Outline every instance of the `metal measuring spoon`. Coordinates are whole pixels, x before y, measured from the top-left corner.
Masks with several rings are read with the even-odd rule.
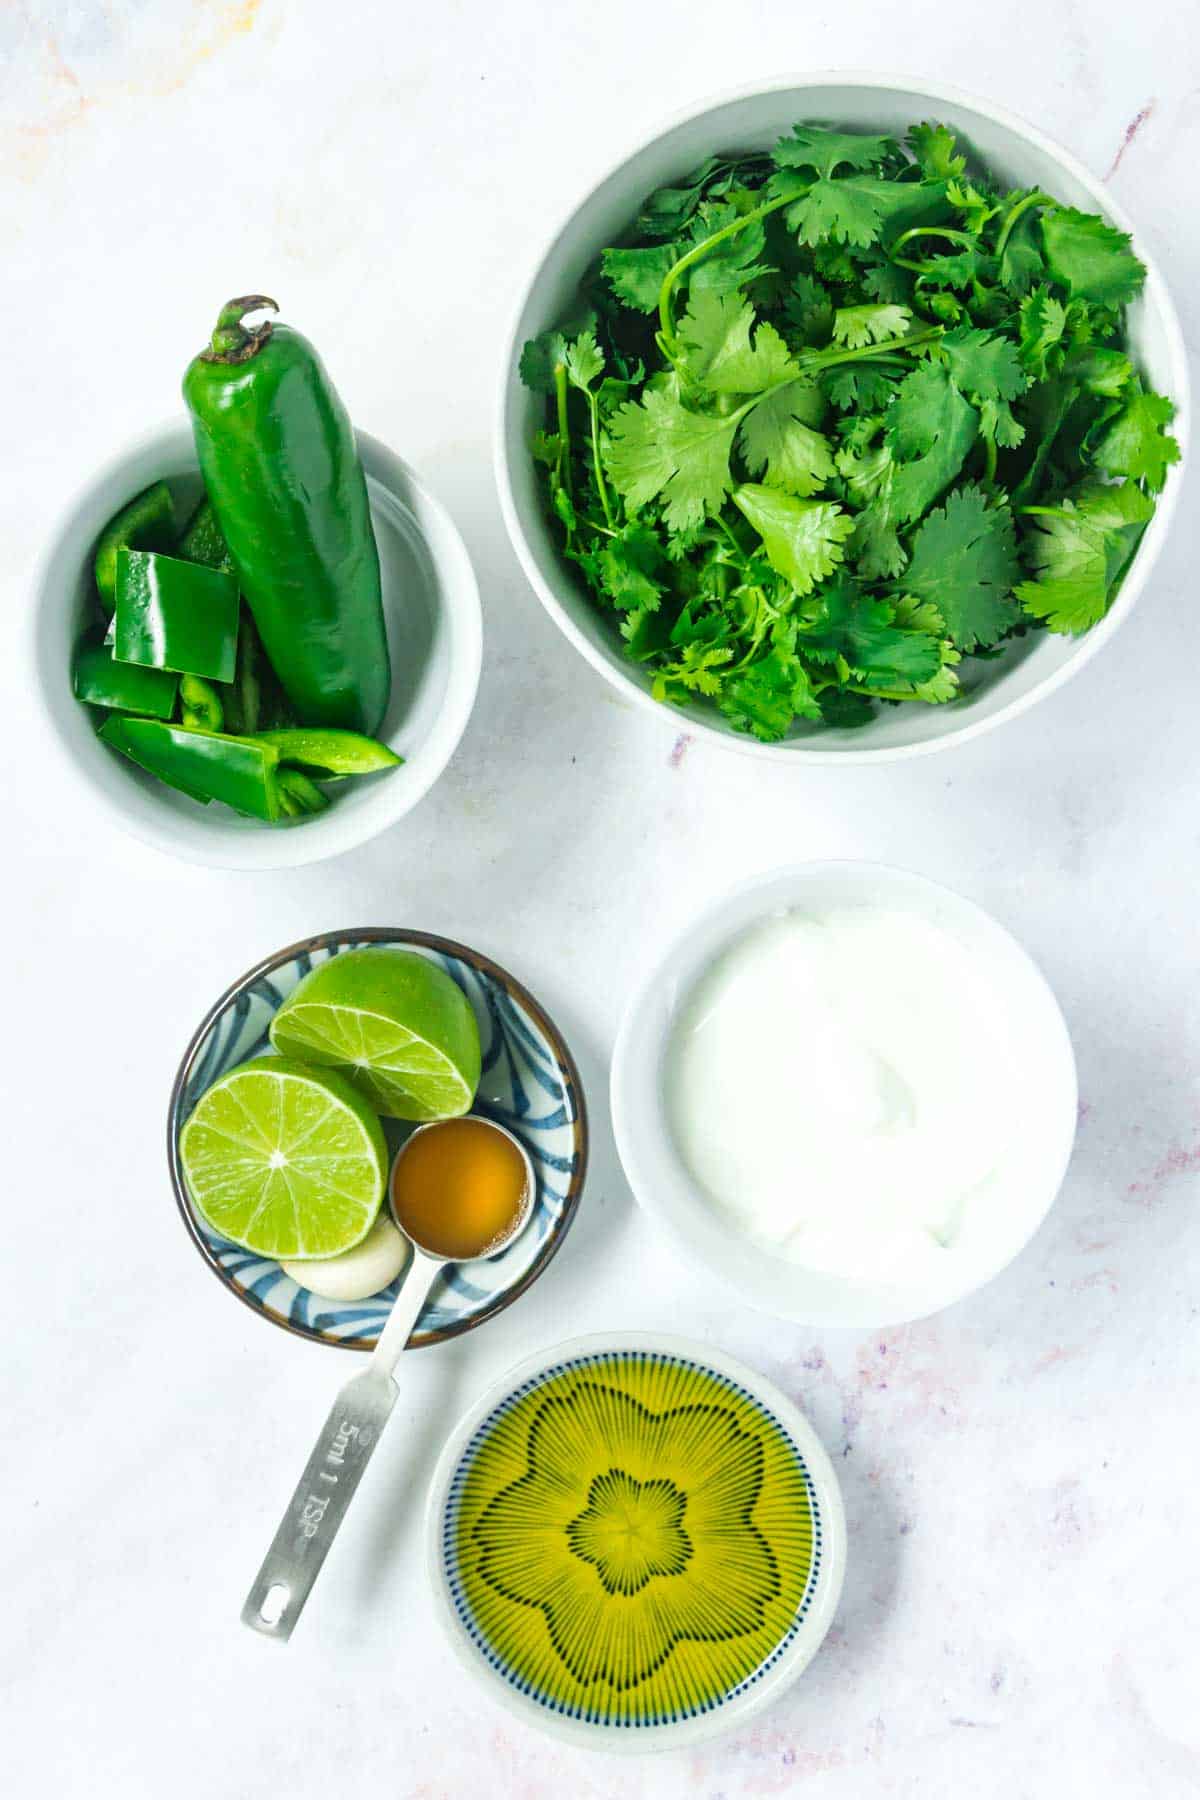
[[[420,1244],[395,1220],[413,1249],[402,1286],[364,1370],[341,1388],[243,1607],[240,1618],[251,1629],[279,1641],[288,1641],[399,1394],[393,1373],[434,1281],[450,1261],[471,1261],[496,1254],[509,1245],[526,1225],[533,1209],[535,1179],[529,1155],[515,1135],[488,1118],[467,1116],[509,1139],[520,1153],[525,1178],[520,1207],[507,1234],[473,1258],[448,1258]],[[398,1153],[389,1176],[389,1201],[398,1165],[418,1136],[463,1121],[459,1119],[432,1122],[415,1130]]]

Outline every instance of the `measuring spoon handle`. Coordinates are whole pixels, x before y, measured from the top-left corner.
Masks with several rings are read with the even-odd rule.
[[[399,1295],[379,1337],[367,1369],[347,1382],[338,1394],[244,1604],[241,1621],[260,1634],[285,1643],[290,1636],[398,1397],[393,1372],[432,1284],[443,1265],[415,1250]]]
[[[406,1346],[433,1284],[446,1266],[442,1260],[431,1257],[414,1245],[410,1262],[400,1291],[371,1354],[370,1368],[391,1377]]]

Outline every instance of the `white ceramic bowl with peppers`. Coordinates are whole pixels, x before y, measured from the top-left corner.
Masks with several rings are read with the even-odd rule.
[[[1102,620],[1079,638],[1036,631],[1007,644],[968,695],[946,706],[910,704],[880,708],[872,722],[852,730],[812,725],[779,742],[764,743],[728,724],[713,706],[655,701],[646,669],[625,657],[620,638],[561,553],[530,444],[546,413],[543,397],[523,386],[517,368],[523,345],[578,310],[578,283],[604,247],[618,242],[648,194],[682,177],[717,151],[769,149],[799,121],[821,121],[852,131],[902,134],[918,120],[944,121],[998,180],[1014,188],[1041,188],[1066,204],[1104,217],[1133,236],[1133,248],[1148,270],[1143,291],[1126,315],[1131,356],[1153,387],[1175,401],[1174,435],[1185,449],[1189,415],[1187,358],[1176,311],[1143,238],[1103,184],[1069,152],[1018,116],[958,90],[881,74],[842,71],[793,76],[726,95],[676,118],[611,168],[583,199],[554,237],[523,290],[506,350],[495,453],[498,487],[510,538],[535,593],[572,644],[623,696],[655,713],[667,730],[683,730],[716,745],[792,765],[890,762],[967,742],[1052,694],[1104,647],[1131,613],[1163,547],[1182,483],[1182,468],[1173,468],[1115,600]]]
[[[165,479],[174,492],[178,515],[185,518],[203,495],[190,424],[182,419],[150,430],[100,468],[69,506],[43,558],[36,585],[32,648],[36,683],[49,730],[96,808],[127,832],[165,853],[193,863],[248,870],[296,867],[337,855],[378,835],[409,813],[441,774],[463,734],[475,698],[481,665],[482,631],[478,587],[464,544],[449,516],[405,462],[370,435],[357,433],[381,564],[382,594],[393,671],[388,710],[377,735],[404,760],[402,766],[359,781],[342,783],[332,805],[322,813],[269,826],[216,803],[204,806],[147,775],[109,748],[96,734],[94,709],[79,703],[72,690],[72,662],[86,622],[95,542],[111,517],[152,482]]]

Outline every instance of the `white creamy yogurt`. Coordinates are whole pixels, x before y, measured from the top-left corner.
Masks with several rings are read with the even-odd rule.
[[[1008,1228],[995,1216],[1019,1118],[1019,1084],[1008,1041],[1009,1007],[1000,977],[977,944],[968,949],[949,930],[916,913],[874,905],[848,905],[831,910],[782,912],[741,936],[719,957],[684,1001],[668,1043],[664,1085],[671,1128],[691,1176],[726,1220],[755,1241],[798,1263],[839,1275],[884,1277],[893,1283],[921,1277],[931,1263]]]

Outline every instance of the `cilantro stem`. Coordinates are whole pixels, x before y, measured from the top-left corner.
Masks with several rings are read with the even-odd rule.
[[[997,443],[993,436],[985,440],[985,460],[984,481],[987,486],[994,486],[997,467]]]
[[[1014,227],[1019,219],[1034,205],[1054,204],[1049,197],[1035,188],[1010,210],[1001,227],[997,240],[994,253],[998,257],[1002,255]]]
[[[592,456],[596,483],[605,518],[611,532],[614,525],[601,459],[599,440],[599,423],[597,398],[590,389],[585,390],[589,406]]]
[[[751,224],[792,203],[801,196],[793,194],[767,202],[748,212],[694,246],[673,264],[664,277],[659,295],[660,341],[669,360],[674,361],[678,354],[679,346],[674,331],[672,312],[672,295],[680,276],[702,258],[715,246]]]
[[[889,355],[896,351],[910,348],[943,335],[943,326],[935,326],[917,333],[884,341],[878,344],[854,350],[830,351],[820,351],[805,353],[800,359],[802,369],[822,369],[849,362],[877,358]]]
[[[970,235],[960,230],[936,226],[912,227],[899,235],[890,248],[889,254],[892,259],[899,261],[896,253],[902,246],[915,239],[927,236],[936,236],[953,242],[969,249],[977,247]],[[902,266],[911,267],[916,265],[906,262]]]
[[[860,695],[872,699],[899,701],[907,701],[916,698],[914,689],[902,690],[877,688],[834,680],[816,680],[810,675],[810,685],[814,695],[831,688],[836,690]]]
[[[570,452],[570,434],[567,399],[567,374],[565,364],[559,360],[554,366],[554,378],[558,432],[560,441],[558,475],[568,496],[572,497],[571,459]]]

